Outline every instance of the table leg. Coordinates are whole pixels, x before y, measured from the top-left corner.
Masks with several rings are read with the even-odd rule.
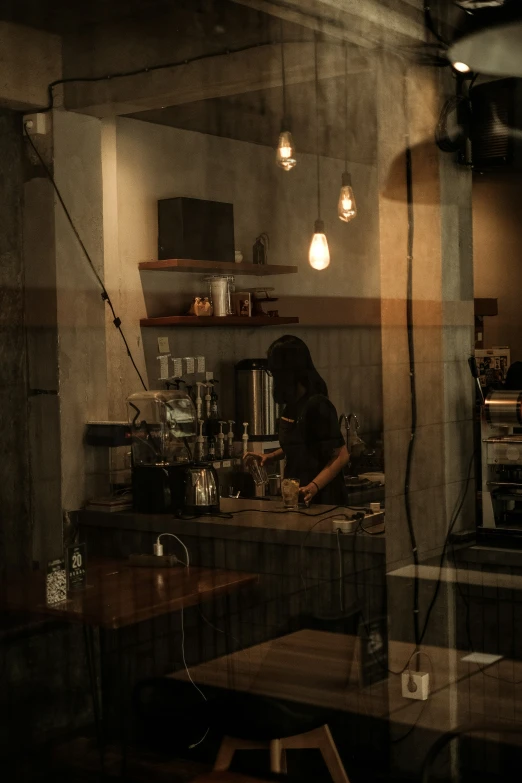
[[[100,758],[101,769],[103,774],[104,766],[105,748],[102,717],[102,709],[97,672],[96,659],[96,653],[94,639],[94,629],[88,625],[83,626],[86,656],[90,685],[96,732],[97,742]]]
[[[121,755],[120,778],[125,781],[127,773],[128,748],[129,742],[129,734],[131,723],[131,707],[129,703],[129,691],[130,687],[128,674],[129,668],[127,664],[127,655],[130,654],[128,650],[124,651],[122,644],[122,631],[117,629],[117,641],[119,669],[119,683],[120,727]]]

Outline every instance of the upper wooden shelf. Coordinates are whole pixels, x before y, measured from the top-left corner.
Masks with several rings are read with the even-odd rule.
[[[140,327],[185,327],[189,326],[204,327],[218,326],[219,327],[261,327],[278,326],[299,323],[299,318],[295,317],[280,317],[258,316],[249,317],[231,316],[218,317],[212,316],[167,316],[163,317],[145,318],[140,320]]]
[[[193,273],[233,273],[237,275],[271,276],[297,273],[297,266],[279,265],[265,265],[242,262],[237,264],[232,262],[207,261],[186,259],[169,259],[140,262],[138,268],[142,271],[156,270]]]

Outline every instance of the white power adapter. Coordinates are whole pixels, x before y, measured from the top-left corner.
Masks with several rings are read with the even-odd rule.
[[[408,670],[402,673],[402,696],[405,698],[424,701],[429,698],[430,688],[430,673],[410,671]]]
[[[360,522],[360,519],[351,519],[339,518],[332,520],[332,529],[335,533],[338,529],[343,533],[347,534],[352,533],[356,530]]]

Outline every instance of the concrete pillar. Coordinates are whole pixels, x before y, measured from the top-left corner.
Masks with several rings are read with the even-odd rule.
[[[108,493],[108,454],[106,450],[86,446],[84,442],[85,426],[89,420],[104,420],[108,419],[105,322],[105,305],[102,300],[100,287],[83,253],[60,204],[55,201],[54,224],[56,240],[56,265],[59,389],[61,430],[62,488],[62,506],[65,511],[78,509],[88,498]],[[54,171],[56,181],[76,227],[90,255],[97,272],[103,277],[103,202],[101,152],[101,120],[69,112],[55,111],[53,115]]]
[[[411,550],[404,512],[404,474],[411,429],[409,364],[406,322],[407,225],[405,148],[408,129],[412,151],[414,215],[413,278],[413,318],[418,426],[410,487],[420,556],[439,553],[445,538],[451,508],[466,475],[473,448],[471,426],[473,389],[466,363],[473,346],[473,299],[471,235],[471,173],[457,167],[452,156],[440,154],[432,138],[443,100],[437,76],[432,69],[405,69],[392,60],[388,63],[380,81],[379,141],[382,325],[385,443],[387,459],[387,514],[390,534],[387,553],[389,567],[410,561]],[[409,128],[406,124],[404,97],[406,88]]]
[[[21,120],[19,116],[3,109],[0,113],[0,241],[0,414],[2,437],[0,468],[0,569],[7,567],[16,568],[29,564],[31,559],[30,472],[27,416],[28,412],[25,331],[24,277],[22,243],[22,213],[21,209],[23,182]]]
[[[471,173],[458,167],[453,156],[441,154],[434,142],[434,131],[443,102],[452,89],[451,77],[433,69],[407,66],[391,56],[381,58],[378,84],[379,160],[380,194],[379,204],[381,269],[384,436],[386,455],[386,535],[390,639],[413,642],[413,579],[399,570],[413,562],[406,517],[404,488],[407,454],[411,436],[410,376],[406,314],[408,235],[405,150],[408,140],[412,150],[414,223],[412,307],[413,311],[417,421],[410,484],[412,516],[420,562],[441,553],[458,496],[464,488],[473,450],[472,416],[474,391],[466,362],[473,347],[473,302],[471,232]],[[413,702],[407,720],[420,725],[406,742],[396,746],[401,767],[416,770],[434,736],[425,729],[447,730],[455,721],[454,697],[450,689],[435,718],[430,703],[419,720],[419,705]],[[447,649],[450,667],[454,654],[454,608],[451,591],[442,588],[424,642]],[[435,584],[420,579],[420,625],[422,629]],[[474,482],[455,529],[474,525]],[[390,677],[390,689],[400,691],[400,677]],[[407,661],[391,661],[397,670]],[[408,727],[408,723],[394,732],[400,736]]]
[[[25,140],[26,166],[23,214],[25,289],[28,368],[30,451],[32,482],[32,560],[44,563],[61,555],[63,539],[62,530],[60,420],[58,377],[58,351],[57,306],[54,215],[55,208],[53,187],[29,142]],[[33,137],[34,143],[47,166],[52,170],[52,135],[49,123],[49,132],[44,136]]]

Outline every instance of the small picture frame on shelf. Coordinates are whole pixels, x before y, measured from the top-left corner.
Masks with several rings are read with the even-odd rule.
[[[232,294],[231,298],[234,315],[244,317],[252,317],[252,296],[250,292],[240,291]]]

